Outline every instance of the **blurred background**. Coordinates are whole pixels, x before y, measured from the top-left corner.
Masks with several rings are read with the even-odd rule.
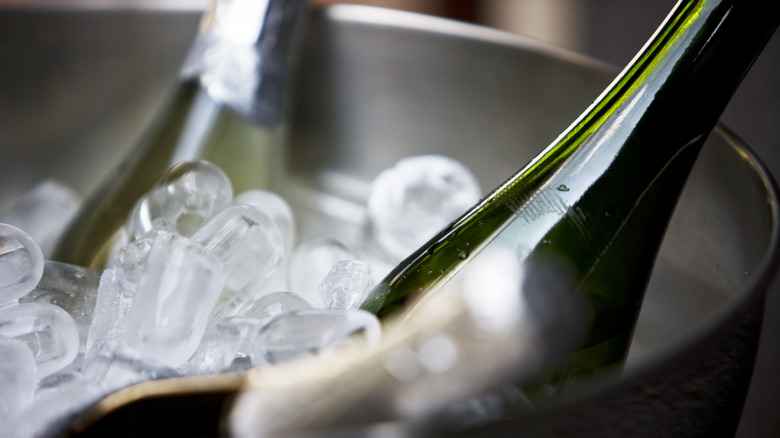
[[[677,1],[671,0],[362,0],[351,2],[392,8],[446,17],[497,28],[551,42],[617,66],[625,65],[642,46]],[[721,120],[758,153],[773,175],[780,175],[780,153],[777,146],[780,136],[780,82],[777,68],[780,64],[780,35],[775,35],[745,80]],[[133,32],[113,36],[100,44],[112,44],[120,50],[125,47],[150,51],[148,59],[160,59],[159,53],[178,45],[187,45],[193,34],[199,12],[207,5],[207,0],[0,0],[0,8],[27,8],[31,7],[66,8],[72,6],[163,10],[174,13],[185,12],[194,18],[174,27],[151,30],[143,27],[160,25],[145,19]],[[762,339],[752,387],[738,433],[739,437],[780,437],[780,327],[780,293],[777,280],[768,297]],[[5,86],[0,98],[15,104],[0,107],[0,136],[4,136],[4,128],[29,118],[29,112],[39,112],[36,143],[41,145],[62,140],[62,132],[83,131],[84,127],[69,125],[68,112],[57,107],[58,102],[70,102],[72,96],[53,96],[43,89],[32,95],[16,95],[12,86]],[[22,83],[31,74],[62,78],[75,77],[81,67],[77,60],[39,59],[36,54],[13,53],[20,48],[9,14],[0,14],[0,81]],[[123,68],[121,52],[99,65],[106,80],[93,83],[100,93],[118,93],[109,79],[113,68]],[[143,94],[155,93],[171,81],[172,77],[157,78],[150,75],[158,69],[141,66],[131,66],[139,74],[150,74],[148,84],[132,92]],[[126,108],[126,118],[142,125],[152,115],[141,113],[138,108]],[[182,59],[178,55],[167,59],[166,71],[175,71]],[[87,47],[96,42],[86,33],[76,38]],[[144,39],[149,34],[156,35],[157,41],[147,41],[140,45],[130,43],[136,39]],[[7,63],[3,59],[28,59],[24,65]],[[14,192],[14,187],[0,187],[0,197]],[[115,127],[103,126],[95,135],[105,135]],[[319,6],[337,2],[329,0],[311,0]],[[102,114],[94,114],[91,119],[100,126]],[[66,71],[48,71],[52,65],[56,65]],[[46,32],[34,36],[46,42]],[[15,180],[25,181],[25,175],[17,175]],[[84,119],[83,115],[75,114],[73,120]],[[92,161],[91,155],[77,158]],[[78,34],[80,28],[75,26],[71,31]],[[6,137],[5,142],[12,143],[15,139]],[[48,157],[54,164],[59,159]],[[44,98],[48,105],[41,105]]]

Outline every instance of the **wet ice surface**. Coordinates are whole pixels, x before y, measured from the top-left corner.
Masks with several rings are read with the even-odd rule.
[[[66,312],[57,306],[46,304],[27,303],[8,306],[0,309],[0,337],[15,339],[22,341],[31,351],[35,360],[36,378],[40,379],[63,368],[73,361],[78,353],[79,347],[78,331],[75,322]]]
[[[263,323],[282,313],[292,311],[312,308],[312,305],[300,296],[291,292],[278,291],[265,295],[259,296],[252,300],[248,301],[239,309],[239,313],[244,316],[249,318],[253,318]]]
[[[223,260],[194,241],[180,235],[161,231],[156,234],[147,262],[146,268],[139,281],[127,319],[126,346],[144,357],[154,358],[164,364],[174,367],[184,362],[194,351],[205,329],[210,314],[227,280],[228,268]]]
[[[394,166],[380,173],[373,182],[367,204],[367,214],[374,235],[381,247],[399,259],[409,254],[419,247],[434,234],[459,216],[478,201],[482,194],[478,181],[469,169],[454,159],[438,155],[421,155],[404,158]]]
[[[42,276],[44,264],[44,256],[36,242],[28,234],[13,226],[6,224],[0,224],[0,307],[7,303],[16,301],[34,288]]]
[[[325,235],[309,238],[296,245],[296,221],[286,200],[275,193],[254,189],[233,197],[231,183],[219,168],[203,160],[176,165],[134,206],[118,243],[113,246],[106,269],[101,271],[45,260],[34,238],[14,227],[0,224],[0,348],[26,352],[0,371],[0,380],[22,368],[13,397],[30,398],[29,409],[21,409],[16,430],[27,435],[45,428],[62,415],[83,408],[116,389],[145,380],[177,376],[243,370],[250,366],[267,366],[304,356],[326,354],[338,346],[353,345],[371,349],[378,344],[381,330],[376,316],[358,309],[375,282],[372,266],[361,258],[367,248],[349,246],[336,236]],[[480,194],[471,176],[456,163],[442,157],[423,156],[402,162],[391,173],[413,165],[412,177],[402,188],[401,200],[378,200],[386,182],[378,182],[369,202],[373,202],[372,230],[378,235],[366,238],[365,246],[381,243],[381,252],[391,264],[406,247],[424,240],[472,204]],[[0,421],[12,422],[5,398],[0,401]],[[421,166],[431,173],[427,179],[418,174]],[[375,206],[379,203],[392,210],[393,216]],[[37,414],[36,427],[26,423]],[[438,212],[434,221],[422,220]]]
[[[287,277],[290,290],[298,294],[311,303],[316,305],[320,302],[317,292],[317,288],[333,266],[340,261],[357,259],[357,257],[352,249],[348,247],[346,243],[333,236],[318,236],[303,241],[294,249],[289,258],[288,265]]]
[[[32,403],[35,390],[35,361],[31,351],[22,341],[11,338],[0,336],[0,357],[4,358],[0,362],[0,403],[0,430],[9,430],[12,418]]]
[[[194,234],[193,239],[203,245],[205,249],[218,257],[226,264],[227,274],[225,289],[213,311],[215,316],[223,316],[235,314],[235,309],[248,299],[255,295],[279,265],[284,254],[284,245],[281,234],[276,224],[258,208],[248,205],[233,205],[221,211]]]
[[[289,255],[293,247],[295,239],[295,220],[293,212],[287,201],[276,193],[264,190],[250,190],[237,194],[232,201],[237,205],[243,204],[252,206],[258,209],[271,219],[279,229],[282,239],[284,245],[285,255]]]
[[[35,289],[19,299],[19,303],[44,303],[56,305],[66,311],[74,320],[78,329],[80,341],[80,350],[84,352],[88,332],[91,323],[97,297],[97,287],[101,275],[100,271],[73,265],[45,260],[43,274]]]
[[[128,219],[127,232],[130,239],[136,239],[151,231],[156,227],[177,232],[185,236],[191,236],[206,221],[229,204],[232,199],[232,186],[228,177],[220,168],[206,161],[187,161],[176,165],[165,174],[151,191],[137,203],[133,212]]]
[[[98,289],[98,294],[91,324],[86,342],[85,354],[88,359],[101,354],[107,355],[124,343],[129,312],[132,306],[136,290],[136,283],[130,280],[122,269],[115,268],[105,270],[100,278]]]
[[[372,271],[368,264],[360,260],[341,260],[334,264],[317,287],[317,304],[323,307],[333,309],[358,309],[366,297],[372,285]]]
[[[213,373],[228,370],[235,361],[249,357],[249,350],[262,323],[260,320],[249,317],[232,316],[234,317],[224,317],[210,320],[197,349],[180,368],[182,373],[195,375]]]
[[[309,309],[283,313],[271,319],[259,332],[253,346],[255,352],[252,356],[253,361],[260,364],[259,359],[272,363],[279,363],[301,355],[319,353],[332,346],[354,339],[353,335],[361,335],[368,346],[374,346],[379,343],[380,329],[378,320],[370,313],[360,310]]]

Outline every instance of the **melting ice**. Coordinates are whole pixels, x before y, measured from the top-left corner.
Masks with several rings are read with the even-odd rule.
[[[31,225],[29,232],[8,224],[0,224],[0,355],[6,359],[0,365],[0,429],[30,435],[46,429],[60,416],[79,409],[124,386],[148,379],[239,370],[328,351],[334,346],[359,340],[370,347],[379,343],[380,325],[375,316],[358,309],[379,274],[366,259],[368,242],[379,243],[380,251],[391,264],[479,199],[479,188],[470,172],[454,160],[437,156],[406,158],[377,178],[367,205],[371,224],[365,241],[353,247],[333,235],[309,237],[296,244],[296,222],[289,204],[279,194],[255,189],[234,196],[229,179],[217,166],[205,161],[184,162],[173,167],[134,207],[103,271],[44,260],[48,250],[82,200],[64,185],[48,181],[29,192],[0,216],[20,226]]]

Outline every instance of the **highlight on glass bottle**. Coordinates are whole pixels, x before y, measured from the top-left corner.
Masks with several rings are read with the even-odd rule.
[[[743,1],[698,0],[680,2],[645,47],[591,106],[549,146],[512,177],[397,266],[373,289],[362,308],[384,317],[399,313],[412,313],[416,303],[447,288],[456,289],[461,273],[487,248],[506,247],[527,265],[559,267],[572,284],[569,294],[584,306],[580,317],[585,328],[580,343],[564,357],[562,366],[539,378],[538,387],[529,386],[528,393],[549,392],[549,386],[565,386],[567,381],[620,366],[625,357],[657,251],[678,197],[700,148],[741,80],[778,25],[778,7]]]
[[[237,192],[253,189],[280,190],[284,173],[286,132],[285,107],[289,79],[306,4],[305,0],[217,0],[210,11],[204,15],[201,31],[193,44],[181,70],[180,78],[172,91],[167,103],[116,172],[112,173],[87,199],[58,244],[52,259],[83,266],[102,267],[127,215],[137,202],[171,166],[184,161],[206,160],[220,167],[228,176]]]
[[[131,383],[186,373],[204,374],[350,350],[353,345],[377,347],[386,355],[340,355],[321,380],[290,384],[308,395],[353,380],[350,367],[380,371],[380,386],[400,400],[386,415],[410,415],[422,389],[435,407],[508,378],[518,378],[521,397],[506,401],[507,408],[524,410],[576,380],[620,366],[628,346],[654,259],[679,193],[698,152],[730,96],[778,23],[778,10],[757,12],[751,3],[708,0],[681,2],[647,46],[589,109],[536,158],[403,261],[370,292],[372,270],[336,239],[310,240],[292,250],[294,226],[283,203],[263,212],[251,203],[274,196],[256,190],[275,186],[282,149],[276,137],[284,132],[282,105],[293,31],[290,19],[302,2],[220,2],[192,50],[170,104],[116,176],[94,194],[60,246],[58,258],[84,268],[95,281],[95,314],[84,346],[78,343],[78,323],[48,311],[46,306],[24,302],[0,309],[35,330],[21,330],[1,320],[11,339],[52,337],[39,321],[56,321],[69,336],[52,366],[28,357],[42,376],[82,354],[84,377],[109,392]],[[274,377],[287,372],[272,367],[257,380],[268,385],[258,397],[269,421],[284,421],[282,396],[295,402],[295,396],[274,393]],[[300,250],[326,247],[339,258],[321,271]],[[282,265],[323,274],[313,280],[288,269],[284,278],[296,291],[271,290]],[[478,382],[460,376],[484,370]],[[1,347],[14,352],[20,344],[12,341]],[[30,351],[54,350],[39,342]],[[221,350],[228,333],[230,351]],[[347,398],[361,395],[332,391]],[[386,319],[383,327],[372,313]],[[465,361],[455,362],[456,351]]]

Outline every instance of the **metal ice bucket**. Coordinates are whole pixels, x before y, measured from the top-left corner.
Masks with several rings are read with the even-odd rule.
[[[366,186],[377,173],[407,155],[430,153],[446,154],[468,164],[486,188],[492,188],[525,163],[570,123],[616,75],[614,68],[535,41],[489,29],[427,17],[358,6],[338,6],[313,13],[299,66],[291,117],[290,182],[288,194],[310,234],[323,231],[306,225],[316,216],[349,235],[360,222]],[[777,262],[778,218],[777,192],[773,180],[751,150],[724,127],[719,127],[708,141],[684,191],[665,240],[645,300],[626,368],[620,378],[609,378],[536,413],[497,422],[460,434],[485,436],[733,436],[749,384],[757,345],[765,294]],[[115,9],[14,10],[0,11],[0,33],[5,67],[0,80],[0,155],[0,191],[6,200],[43,177],[56,177],[86,192],[127,149],[157,108],[196,28],[198,11],[178,13]],[[85,435],[119,430],[140,435],[215,435],[219,430],[219,421],[240,379],[228,376],[220,381],[196,378],[174,381],[147,392],[79,431]]]

